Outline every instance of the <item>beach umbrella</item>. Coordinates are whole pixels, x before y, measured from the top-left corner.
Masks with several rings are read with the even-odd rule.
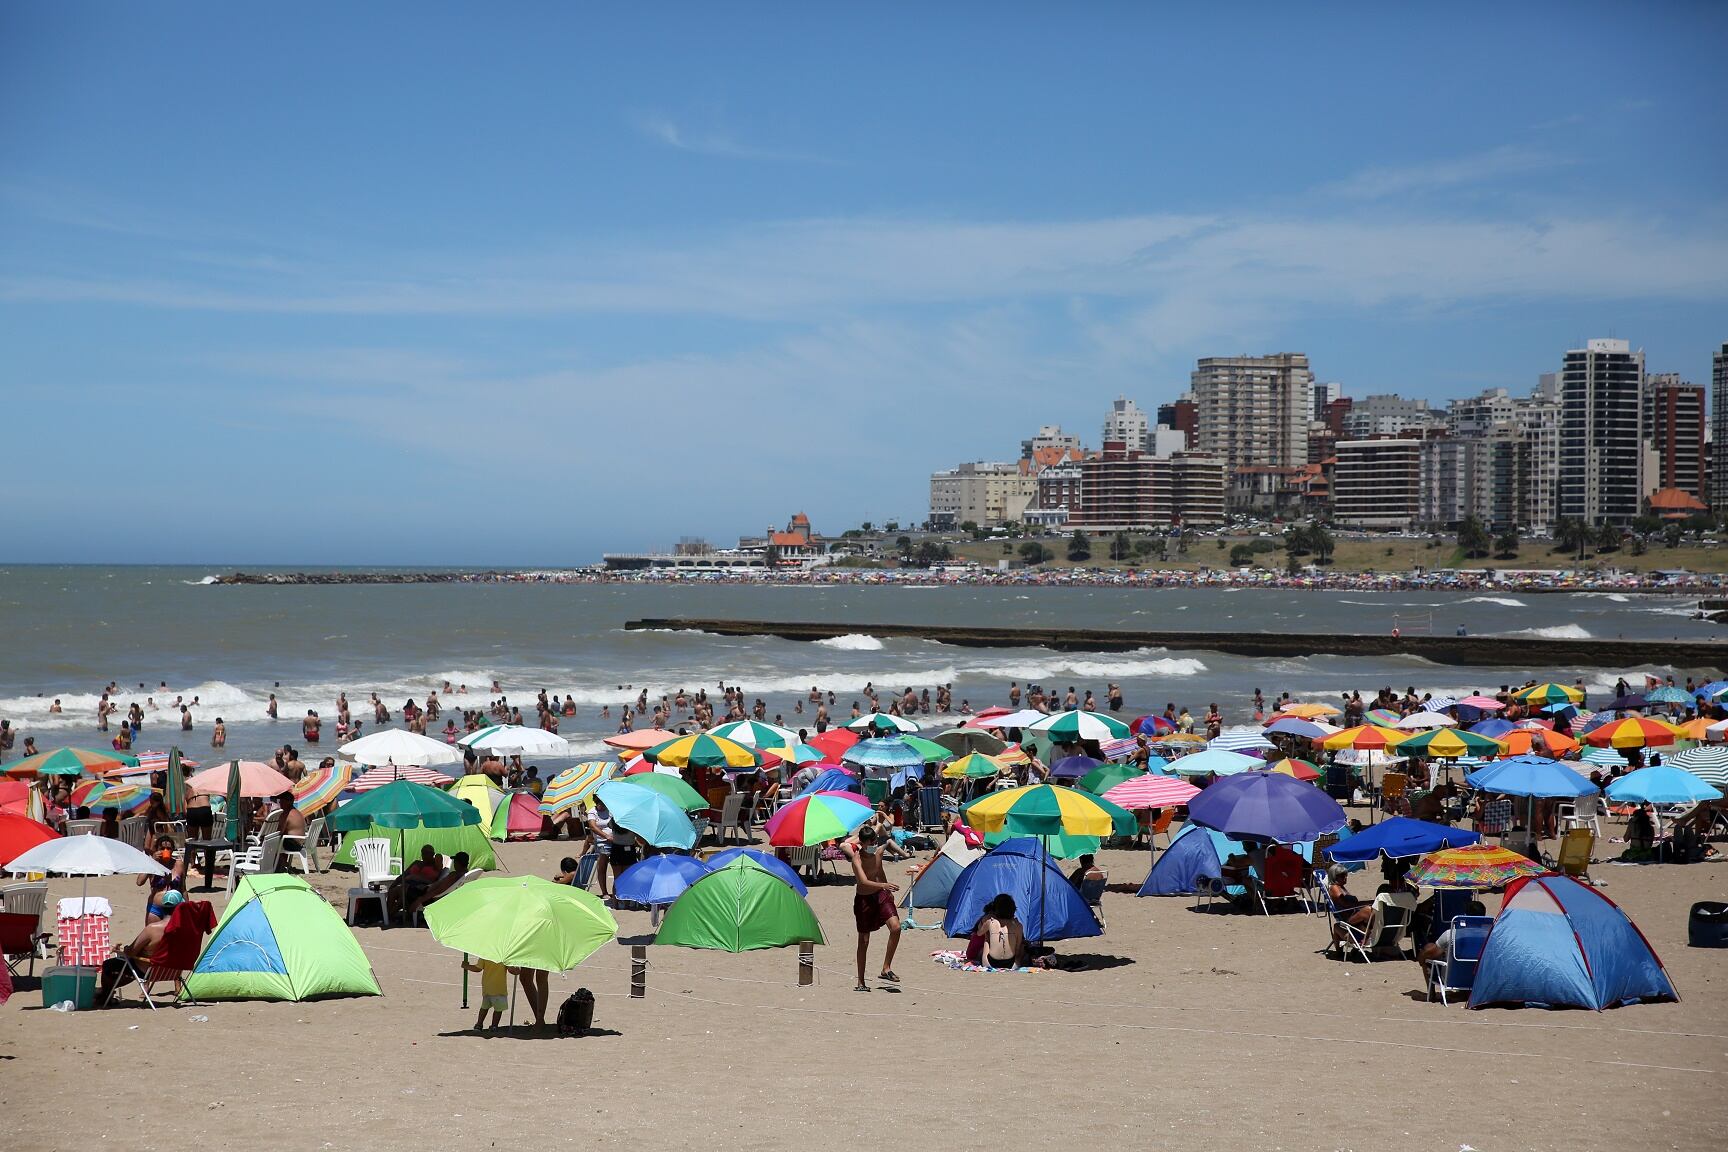
[[[1533,755],[1494,761],[1467,775],[1465,781],[1478,790],[1508,796],[1563,798],[1597,794],[1598,790],[1589,780],[1557,761]]]
[[[613,780],[599,786],[596,796],[605,806],[613,823],[633,833],[648,844],[656,847],[688,850],[694,847],[696,836],[695,828],[678,804],[650,788],[639,787],[626,780]]]
[[[1700,699],[1715,700],[1728,693],[1728,680],[1718,680],[1699,685],[1695,691],[1695,695]]]
[[[329,826],[339,832],[378,827],[394,829],[427,828],[451,828],[482,823],[481,813],[474,806],[443,791],[407,780],[397,780],[376,788],[338,808],[328,819]]]
[[[772,872],[748,857],[739,857],[695,880],[667,911],[654,943],[735,953],[805,943],[826,944],[821,926],[805,898]]]
[[[1403,730],[1419,730],[1456,727],[1458,723],[1457,719],[1432,711],[1422,711],[1400,718],[1393,726]]]
[[[910,735],[903,735],[898,738],[922,757],[922,763],[929,764],[944,762],[954,755],[946,746],[918,736]]]
[[[968,753],[944,765],[941,770],[941,775],[948,779],[970,778],[974,779],[993,777],[999,774],[1003,766],[1000,762],[987,755],[976,753]]]
[[[1221,749],[1208,749],[1195,753],[1175,758],[1169,762],[1169,771],[1182,776],[1199,776],[1203,775],[1232,776],[1239,773],[1266,768],[1265,762],[1257,758],[1240,753]]]
[[[1669,765],[1685,770],[1710,785],[1728,792],[1728,747],[1719,746],[1699,747],[1683,750],[1666,759]]]
[[[1025,726],[1026,730],[1041,734],[1056,744],[1073,744],[1088,740],[1101,742],[1126,738],[1132,735],[1126,724],[1106,714],[1082,710],[1070,710],[1044,717]]]
[[[892,733],[908,734],[917,732],[921,729],[916,723],[902,716],[879,712],[872,712],[850,721],[844,725],[846,729],[863,736]]]
[[[770,845],[777,847],[799,847],[816,845],[848,835],[871,817],[873,811],[866,797],[852,793],[823,791],[802,795],[775,812],[764,826]]]
[[[1266,726],[1266,732],[1293,736],[1311,740],[1320,740],[1331,734],[1330,730],[1312,721],[1292,716],[1288,716],[1274,720]]]
[[[1517,700],[1545,705],[1562,704],[1580,705],[1585,695],[1578,689],[1555,683],[1544,683],[1513,692],[1512,696]]]
[[[241,805],[245,792],[245,777],[241,761],[233,760],[226,770],[226,783],[223,790],[224,800],[224,812],[223,835],[225,840],[238,845],[244,828]],[[218,769],[211,769],[188,779],[188,787],[196,792],[198,775],[204,775],[222,771]]]
[[[1348,823],[1338,802],[1318,788],[1285,775],[1256,770],[1217,780],[1188,804],[1190,821],[1241,839],[1251,839],[1289,844],[1309,842]]]
[[[1516,726],[1512,722],[1502,718],[1494,717],[1479,721],[1469,726],[1469,731],[1495,739],[1500,739],[1510,732],[1516,730]]]
[[[807,795],[818,792],[834,792],[855,793],[859,780],[858,774],[847,768],[832,765],[823,767],[798,794]]]
[[[1132,733],[1150,736],[1162,735],[1176,731],[1176,724],[1168,718],[1161,715],[1152,714],[1140,717],[1130,723]]]
[[[1492,712],[1504,710],[1506,705],[1495,698],[1472,694],[1457,701],[1454,707],[1460,707],[1483,711]]]
[[[588,799],[598,787],[609,780],[619,765],[608,761],[590,761],[565,770],[553,776],[548,782],[539,803],[540,813],[547,816],[561,815]]]
[[[930,740],[944,748],[953,756],[973,754],[995,755],[1006,749],[1006,742],[993,733],[979,729],[962,727],[935,734]]]
[[[36,753],[5,768],[6,776],[72,776],[103,773],[122,768],[139,766],[137,759],[128,755],[70,747],[63,747]]]
[[[845,750],[858,742],[859,738],[855,733],[843,728],[835,728],[811,738],[806,742],[824,753],[824,760],[837,761]]]
[[[1722,791],[1682,768],[1665,764],[1636,770],[1612,781],[1605,790],[1608,799],[1618,803],[1691,804],[1723,799]]]
[[[808,896],[807,886],[792,868],[775,855],[744,847],[730,847],[710,855],[702,862],[708,871],[717,871],[739,858],[747,859],[776,877],[793,889],[801,896]]]
[[[531,876],[506,876],[475,879],[424,907],[424,916],[434,938],[446,946],[503,965],[550,971],[568,971],[617,936],[617,922],[599,898],[584,889]]]
[[[1713,717],[1701,716],[1675,725],[1677,731],[1683,738],[1700,742],[1719,738],[1720,734],[1711,731],[1712,727],[1722,723]]]
[[[1629,762],[1624,755],[1612,748],[1606,748],[1586,747],[1580,756],[1581,761],[1598,767],[1626,767]]]
[[[1286,758],[1278,760],[1267,765],[1269,771],[1290,776],[1300,781],[1311,782],[1319,779],[1322,775],[1317,766],[1306,760]]]
[[[798,733],[791,729],[754,720],[744,720],[719,724],[709,729],[710,735],[730,740],[739,744],[760,749],[769,749],[788,746],[798,742]]]
[[[1036,721],[1044,718],[1048,714],[1032,709],[1023,709],[1012,711],[1000,709],[994,711],[986,720],[984,713],[966,722],[964,726],[996,730],[1021,729]]]
[[[164,796],[165,806],[169,815],[173,817],[182,816],[186,810],[187,792],[185,764],[177,747],[170,747],[164,771],[165,781]]]
[[[1225,732],[1208,741],[1208,748],[1249,753],[1255,750],[1276,749],[1276,745],[1259,732],[1249,731]]]
[[[686,812],[694,812],[706,810],[711,806],[709,801],[680,777],[656,772],[629,776],[618,782],[623,786],[647,788],[664,796]]]
[[[1348,749],[1361,750],[1384,750],[1396,746],[1407,734],[1392,728],[1371,724],[1365,724],[1345,729],[1326,738],[1321,742],[1324,749],[1336,751]]]
[[[111,809],[123,813],[133,812],[144,807],[155,792],[145,784],[89,780],[81,782],[73,788],[71,795],[72,806],[89,808],[93,811]]]
[[[1540,728],[1518,728],[1499,738],[1507,754],[1515,756],[1520,755],[1534,754],[1557,758],[1581,747],[1577,740],[1560,733]]]
[[[789,745],[772,747],[764,750],[784,763],[790,763],[800,767],[807,764],[824,762],[828,756],[823,750],[804,743],[794,742]]]
[[[42,841],[16,855],[3,867],[12,874],[53,873],[82,877],[81,901],[88,900],[88,881],[91,876],[128,875],[166,876],[169,869],[141,851],[117,840],[95,835],[78,835],[66,837],[56,837]]]
[[[382,764],[371,768],[351,780],[346,790],[357,794],[369,792],[399,781],[406,781],[432,788],[444,788],[454,783],[453,778],[436,768],[416,765]]]
[[[291,789],[298,809],[309,815],[315,814],[336,801],[351,782],[353,777],[353,764],[337,761],[328,767],[317,768],[309,771],[298,781],[294,782]]]
[[[754,749],[725,738],[704,733],[675,738],[647,749],[643,754],[644,758],[654,763],[675,768],[695,767],[704,768],[753,768],[761,765],[761,755]]]
[[[1417,755],[1429,758],[1454,758],[1466,755],[1488,756],[1500,754],[1504,749],[1499,741],[1468,730],[1456,730],[1440,728],[1409,735],[1397,743],[1395,750],[1402,755]]]
[[[1425,702],[1426,711],[1440,712],[1457,706],[1459,701],[1452,697],[1444,695],[1435,695],[1428,698]]]
[[[1364,718],[1366,723],[1390,728],[1395,726],[1400,718],[1398,713],[1392,709],[1382,708],[1375,708],[1365,711]]]
[[[1115,784],[1102,794],[1104,799],[1124,809],[1132,810],[1175,807],[1186,804],[1202,790],[1176,777],[1144,772]]]
[[[1144,769],[1130,762],[1115,762],[1102,764],[1077,780],[1076,786],[1095,795],[1104,795],[1107,790],[1124,781],[1155,773],[1167,766],[1167,761],[1152,756]]]
[[[41,844],[60,838],[59,834],[45,824],[18,814],[0,812],[0,867],[3,867],[17,857]]]
[[[671,904],[694,882],[709,874],[709,868],[692,856],[674,853],[666,853],[642,859],[614,878],[614,893],[617,900],[653,907]]]
[[[865,769],[877,769],[922,768],[925,756],[915,749],[899,736],[885,736],[862,740],[845,750],[841,756],[842,763]]]
[[[1629,694],[1613,698],[1600,706],[1599,711],[1622,712],[1645,709],[1648,705],[1647,698],[1640,694]]]
[[[442,741],[402,729],[382,729],[339,746],[338,754],[362,765],[371,766],[386,764],[425,766],[460,763],[462,756],[458,750]]]
[[[1341,715],[1340,709],[1324,703],[1293,703],[1285,704],[1280,710],[1279,715],[1288,715],[1310,720],[1321,718]]]
[[[661,729],[641,729],[604,738],[603,743],[616,749],[640,752],[679,738],[678,733]]]
[[[1469,845],[1438,850],[1423,857],[1405,877],[1407,882],[1426,888],[1465,890],[1488,890],[1502,888],[1520,878],[1545,873],[1545,867],[1512,850],[1495,845],[1478,843]]]
[[[504,755],[532,755],[558,757],[572,755],[569,742],[558,733],[535,727],[512,724],[499,724],[481,728],[458,739],[457,744],[462,747]],[[442,761],[428,760],[428,765]]]
[[[1131,813],[1112,803],[1078,789],[1036,784],[994,792],[965,805],[962,811],[966,823],[982,833],[1005,832],[1014,836],[1085,836],[1132,835],[1138,825]]]
[[[1617,720],[1611,720],[1584,733],[1584,742],[1593,746],[1622,748],[1663,746],[1670,745],[1678,738],[1678,733],[1663,721],[1647,717],[1633,717]]]
[[[1012,767],[1030,763],[1032,758],[1020,744],[1009,744],[1003,752],[993,757],[999,764]]]
[[[192,792],[208,795],[236,794],[242,798],[271,798],[292,790],[293,782],[275,768],[261,762],[235,760],[228,764],[218,765],[201,771],[188,779],[187,784]],[[238,792],[233,788],[237,776]]]
[[[1333,845],[1326,853],[1336,862],[1350,863],[1370,861],[1381,855],[1393,859],[1421,856],[1449,847],[1458,847],[1478,843],[1481,837],[1474,831],[1398,816],[1394,816]]]
[[[1645,693],[1644,698],[1648,703],[1663,705],[1689,705],[1694,702],[1694,695],[1681,689],[1670,686],[1663,686]]]
[[[1100,766],[1101,762],[1084,755],[1077,755],[1059,759],[1050,766],[1050,776],[1054,778],[1076,780]]]

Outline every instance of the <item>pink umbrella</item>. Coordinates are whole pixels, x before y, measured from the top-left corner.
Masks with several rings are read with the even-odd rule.
[[[1504,704],[1496,700],[1478,695],[1472,695],[1457,701],[1457,706],[1466,706],[1487,711],[1499,711],[1505,708]]]
[[[270,798],[292,790],[293,782],[270,765],[253,761],[239,761],[241,787],[240,795],[245,798]],[[208,795],[226,795],[228,791],[231,764],[221,763],[206,769],[188,778],[187,783],[191,791]]]
[[[1200,793],[1200,789],[1179,778],[1157,775],[1149,773],[1120,782],[1106,791],[1102,798],[1128,810],[1173,807],[1183,805]]]
[[[436,788],[448,787],[454,779],[434,768],[415,765],[397,765],[388,763],[373,767],[349,783],[347,790],[356,793],[367,792],[398,780],[406,780]]]

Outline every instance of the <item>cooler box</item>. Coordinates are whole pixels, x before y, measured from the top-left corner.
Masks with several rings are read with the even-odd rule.
[[[88,967],[58,967],[45,968],[41,984],[43,1007],[49,1007],[71,1000],[77,1010],[87,1010],[94,1007],[95,992],[99,976],[99,969]]]
[[[1728,903],[1717,901],[1696,902],[1691,908],[1689,923],[1689,943],[1691,947],[1728,948]]]

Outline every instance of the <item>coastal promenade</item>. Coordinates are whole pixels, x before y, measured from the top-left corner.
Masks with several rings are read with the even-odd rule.
[[[1728,672],[1728,643],[1690,640],[1616,640],[1533,638],[1528,636],[1451,636],[1342,633],[1169,631],[966,627],[850,622],[789,622],[688,618],[646,618],[626,622],[626,630],[682,630],[737,637],[772,637],[800,641],[817,641],[849,635],[914,638],[967,647],[1042,647],[1056,650],[1118,652],[1152,648],[1211,651],[1250,657],[1292,657],[1318,655],[1373,656],[1414,655],[1440,664],[1464,666],[1505,666],[1526,652],[1532,668],[1559,666],[1624,668],[1653,663],[1698,671]]]

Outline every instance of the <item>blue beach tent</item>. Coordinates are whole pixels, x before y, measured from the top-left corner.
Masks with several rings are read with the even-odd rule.
[[[1096,917],[1035,837],[1020,837],[1007,840],[965,867],[953,883],[943,924],[943,933],[950,937],[968,937],[987,906],[999,893],[1013,896],[1027,941],[1047,941],[1101,936],[1104,932]]]
[[[1482,953],[1469,1003],[1471,1008],[1501,1005],[1602,1010],[1627,1004],[1680,999],[1658,958],[1640,931],[1619,907],[1600,892],[1564,875],[1541,875],[1510,886]]]
[[[901,903],[906,912],[904,926],[921,927],[940,927],[935,924],[923,925],[916,922],[918,909],[947,909],[953,888],[966,866],[983,856],[983,850],[968,846],[960,833],[951,833],[942,848],[920,872],[903,897]]]
[[[1239,850],[1239,844],[1226,834],[1192,823],[1184,824],[1155,862],[1137,895],[1187,895],[1195,893],[1197,881],[1203,877],[1217,879],[1221,874],[1221,863]]]

